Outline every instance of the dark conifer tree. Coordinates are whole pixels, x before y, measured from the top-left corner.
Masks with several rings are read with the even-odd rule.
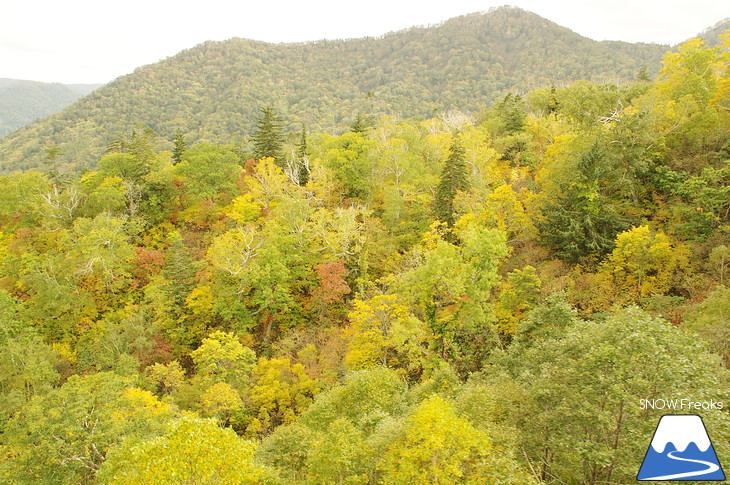
[[[437,218],[441,221],[446,223],[448,227],[452,227],[455,221],[454,214],[454,201],[458,191],[466,191],[469,187],[467,166],[464,159],[464,150],[456,139],[450,148],[450,154],[444,164],[438,185],[436,191],[434,205],[434,211]]]
[[[306,126],[303,125],[301,131],[300,140],[297,146],[297,154],[300,158],[306,156],[308,147],[307,139]]]
[[[306,127],[302,125],[301,137],[299,143],[298,143],[296,152],[298,165],[297,167],[298,171],[298,182],[300,186],[305,185],[309,179],[309,167],[307,155],[307,148],[308,150],[307,140]]]
[[[521,96],[508,93],[496,106],[497,114],[504,124],[504,129],[507,134],[512,134],[521,131],[524,126],[526,116],[525,103]]]
[[[254,158],[257,160],[267,157],[273,158],[276,163],[281,166],[283,162],[281,152],[284,139],[283,126],[283,120],[276,112],[273,106],[269,105],[261,109],[262,115],[257,120],[256,131],[253,137],[254,147]]]
[[[61,185],[60,156],[63,154],[60,147],[56,145],[49,145],[45,147],[46,158],[44,163],[49,179],[53,185],[57,186]]]
[[[132,131],[128,144],[128,152],[137,158],[137,159],[145,168],[145,174],[149,169],[149,164],[154,156],[156,149],[156,140],[157,136],[153,130],[146,126],[138,125],[136,129]]]
[[[187,149],[187,144],[184,137],[182,130],[178,128],[175,133],[173,152],[172,157],[175,163],[176,164],[181,162],[182,156]]]
[[[651,77],[646,66],[642,65],[639,70],[637,74],[637,80],[641,82],[651,82]]]
[[[557,99],[557,91],[555,85],[552,85],[550,91],[550,98],[548,102],[548,113],[556,113],[559,108],[559,103]]]
[[[605,153],[597,143],[581,157],[574,177],[569,183],[561,184],[561,193],[553,200],[547,201],[542,209],[543,218],[536,224],[540,234],[538,242],[554,251],[559,258],[572,263],[589,262],[601,259],[613,249],[616,235],[628,227],[628,221],[620,215],[620,208],[604,192],[603,186],[610,175],[605,162]]]
[[[368,120],[359,112],[358,112],[355,120],[350,127],[351,132],[365,134],[369,126]]]

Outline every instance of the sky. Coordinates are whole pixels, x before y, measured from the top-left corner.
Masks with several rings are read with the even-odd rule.
[[[373,36],[418,25],[433,25],[453,17],[508,4],[523,8],[595,40],[615,40],[677,44],[730,16],[730,0],[514,0],[510,2],[481,0],[418,1],[404,0],[366,0],[357,2],[338,0],[257,0],[207,0],[203,2],[180,0],[126,0],[122,2],[105,2],[97,0],[0,0],[0,78],[24,79],[47,82],[80,83],[105,83],[131,72],[137,67],[159,61],[208,40],[222,40],[239,37],[278,43]]]

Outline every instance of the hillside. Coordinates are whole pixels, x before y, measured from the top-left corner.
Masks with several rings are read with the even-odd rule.
[[[698,37],[705,39],[706,43],[711,46],[717,46],[721,45],[722,41],[720,35],[730,28],[730,18],[727,18],[708,28],[698,35]]]
[[[416,27],[374,38],[289,44],[274,44],[242,39],[205,43],[153,65],[142,67],[85,97],[61,113],[27,127],[0,141],[0,160],[6,172],[40,165],[45,144],[59,144],[67,158],[82,167],[92,164],[112,140],[131,131],[139,123],[150,127],[163,138],[171,141],[173,133],[180,128],[190,141],[245,142],[261,106],[271,103],[292,123],[305,123],[312,128],[335,132],[351,123],[358,111],[373,115],[428,116],[451,108],[475,112],[509,90],[523,92],[537,87],[583,79],[600,82],[619,83],[635,79],[642,65],[647,67],[651,76],[657,73],[666,46],[593,41],[534,14],[516,8],[502,7],[485,13],[462,16],[432,27]]]
[[[83,84],[67,85],[56,83],[46,83],[2,78],[0,82],[0,137],[5,135],[37,119],[42,118],[59,111],[71,104],[79,98],[89,93],[102,85]]]

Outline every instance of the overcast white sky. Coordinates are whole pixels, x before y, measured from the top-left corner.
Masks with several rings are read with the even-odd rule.
[[[106,2],[98,0],[0,0],[0,77],[64,83],[104,83],[133,71],[136,67],[158,61],[207,40],[222,40],[239,37],[275,42],[284,42],[374,36],[416,25],[434,24],[452,17],[504,5],[506,1],[472,0],[401,1],[397,0],[292,0],[210,0],[195,2],[183,0],[125,0],[121,2]],[[594,40],[616,40],[676,44],[730,16],[730,0],[513,0],[509,4],[529,10]]]

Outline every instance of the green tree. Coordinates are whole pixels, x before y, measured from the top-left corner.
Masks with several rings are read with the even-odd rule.
[[[148,127],[138,125],[132,132],[128,138],[123,136],[120,137],[108,147],[107,154],[99,161],[99,171],[109,176],[119,175],[126,180],[133,181],[138,181],[140,177],[150,172],[155,163],[156,134]]]
[[[719,168],[708,167],[702,170],[701,174],[687,177],[685,173],[673,174],[683,180],[675,184],[672,191],[688,200],[693,205],[692,209],[697,211],[696,206],[701,206],[699,211],[708,219],[711,225],[716,227],[721,224],[727,224],[730,220],[730,159],[719,164]]]
[[[517,334],[515,336],[515,342],[528,343],[549,338],[560,338],[567,329],[579,320],[577,312],[566,300],[563,292],[553,294],[546,298],[544,302],[536,306],[530,311],[525,319],[519,322]]]
[[[10,339],[20,336],[26,327],[21,319],[19,314],[20,308],[20,302],[6,290],[2,289],[0,291],[0,345],[5,343]],[[0,248],[0,255],[4,252]]]
[[[307,408],[298,421],[298,423],[318,432],[325,432],[333,422],[339,418],[345,418],[361,429],[372,432],[378,424],[389,417],[401,414],[404,407],[404,394],[407,386],[396,371],[383,367],[376,367],[369,369],[348,373],[342,383],[323,393],[319,394],[313,404]]]
[[[112,312],[106,312],[103,318],[96,322],[94,330],[84,332],[79,336],[74,348],[78,362],[78,369],[83,372],[87,372],[93,369],[98,371],[105,370],[113,370],[122,375],[134,375],[139,365],[138,359],[148,358],[153,351],[153,337],[158,329],[155,323],[144,311],[129,311],[132,309],[127,308]]]
[[[82,176],[80,181],[82,189],[82,193],[85,200],[83,204],[82,215],[88,217],[94,217],[104,212],[114,215],[122,215],[128,207],[128,201],[127,196],[130,185],[119,176],[107,177],[103,176],[100,172],[91,172]]]
[[[175,166],[175,173],[184,176],[184,191],[190,197],[189,204],[203,200],[228,203],[232,197],[238,193],[238,187],[236,181],[241,171],[240,158],[232,145],[215,145],[207,143],[198,143],[184,152],[180,163]]]
[[[77,274],[87,278],[98,278],[103,282],[107,289],[118,290],[130,275],[132,259],[135,253],[129,241],[129,237],[126,232],[127,226],[123,218],[111,217],[107,214],[100,214],[93,219],[79,218],[75,220],[73,226],[74,240],[67,257],[75,263]]]
[[[636,77],[637,81],[649,83],[647,82],[651,82],[651,78],[648,71],[647,67],[644,65],[642,65],[639,70]]]
[[[157,135],[152,129],[146,126],[138,126],[132,132],[129,139],[128,148],[129,152],[147,168],[155,155],[155,150]]]
[[[628,483],[633,481],[659,416],[667,411],[640,409],[640,400],[694,396],[692,400],[725,400],[728,395],[728,372],[720,366],[718,357],[708,353],[695,336],[684,333],[664,320],[653,317],[636,307],[628,307],[599,322],[578,321],[555,337],[536,341],[529,347],[513,346],[508,353],[509,359],[497,358],[498,367],[508,370],[523,390],[515,395],[516,401],[506,408],[509,422],[516,423],[522,433],[521,444],[534,468],[545,481],[594,485],[605,483]],[[720,460],[725,452],[729,422],[724,411],[708,411],[702,415],[718,436],[712,440],[721,443]]]
[[[720,286],[713,290],[704,301],[689,308],[683,317],[683,328],[696,332],[707,342],[709,348],[723,358],[726,366],[730,368],[730,288]]]
[[[12,175],[0,177],[0,183],[4,189],[0,193],[0,222],[4,224],[29,225],[40,222],[46,203],[44,194],[53,193],[52,184],[44,174],[35,170],[20,172]]]
[[[707,265],[711,272],[716,275],[721,285],[725,284],[725,275],[730,267],[730,248],[725,245],[719,245],[711,250]]]
[[[128,153],[110,153],[100,159],[98,165],[98,171],[108,177],[113,177],[117,176],[127,181],[137,181],[147,173],[145,168],[141,161]]]
[[[173,231],[167,236],[170,244],[165,256],[165,264],[162,273],[167,282],[164,287],[165,292],[166,292],[174,305],[173,312],[174,316],[179,317],[183,311],[185,298],[189,295],[194,286],[196,273],[199,265],[192,257],[181,236],[178,231]]]
[[[491,291],[499,281],[498,267],[508,253],[505,233],[496,229],[487,229],[473,221],[473,217],[466,216],[455,227],[455,234],[461,241],[460,247],[437,236],[427,234],[425,248],[420,248],[417,266],[399,276],[399,291],[410,299],[414,315],[427,324],[433,335],[433,350],[457,366],[457,371],[465,375],[480,368],[485,358],[499,343],[495,324],[496,318],[491,300]]]
[[[534,267],[526,266],[521,270],[514,270],[507,275],[507,280],[502,286],[496,311],[499,320],[498,325],[502,333],[512,337],[518,330],[519,322],[525,318],[527,312],[537,304],[541,283]]]
[[[501,122],[502,128],[506,134],[513,134],[522,130],[525,124],[526,112],[525,102],[521,96],[509,93],[495,105],[495,109],[497,117]]]
[[[75,267],[64,252],[53,250],[44,254],[32,255],[26,254],[18,271],[18,279],[25,289],[25,293],[30,297],[24,304],[24,315],[46,339],[55,341],[74,336],[82,312],[94,306],[89,300],[89,293],[80,290],[74,277]],[[68,233],[63,231],[64,239],[69,237]],[[47,318],[51,314],[55,318]]]
[[[308,427],[295,423],[277,428],[274,432],[263,439],[257,453],[263,463],[275,469],[283,479],[287,479],[289,483],[301,483],[305,478],[307,471],[307,459],[316,436]]]
[[[445,222],[450,229],[454,224],[456,210],[454,203],[456,196],[459,191],[467,191],[469,188],[468,173],[466,164],[464,160],[464,150],[456,139],[451,145],[449,155],[443,166],[440,178],[435,192],[434,207],[434,212],[438,220]]]
[[[302,128],[300,138],[296,148],[296,154],[295,175],[298,185],[302,186],[306,185],[309,180],[310,172],[307,135],[306,127],[303,124]]]
[[[17,335],[7,339],[0,337],[0,431],[4,428],[7,420],[18,410],[35,396],[40,396],[46,394],[59,383],[60,377],[57,367],[59,360],[58,356],[49,345],[31,331],[26,331],[21,335]]]
[[[367,138],[361,133],[348,132],[338,137],[325,136],[321,144],[319,157],[324,165],[332,170],[341,188],[340,197],[355,198],[365,201],[369,200],[374,191],[374,177],[375,161],[372,154],[372,150],[377,142]]]
[[[196,366],[198,376],[205,378],[212,382],[225,382],[242,387],[248,381],[248,376],[254,367],[256,357],[254,351],[242,345],[236,336],[232,333],[216,330],[204,339],[200,347],[190,354]]]
[[[405,408],[405,397],[406,385],[395,371],[382,367],[348,373],[343,383],[319,395],[295,423],[281,426],[262,441],[262,457],[266,463],[277,467],[290,483],[378,483],[376,465],[386,444],[392,440],[391,433],[393,425],[401,426],[395,421]]]
[[[600,153],[602,159],[601,163],[606,164],[608,169],[599,184],[605,185],[604,194],[629,202],[636,208],[642,207],[644,201],[649,200],[649,193],[653,189],[649,175],[653,172],[656,165],[662,158],[665,150],[663,137],[657,132],[655,124],[647,111],[638,111],[635,107],[631,106],[604,118],[604,130],[601,136],[601,146],[605,147]]]
[[[63,154],[62,150],[59,146],[52,144],[48,144],[45,148],[45,153],[46,157],[44,162],[45,170],[50,182],[56,186],[62,185],[65,181],[67,175],[61,172],[63,170],[60,158]]]
[[[169,406],[160,402],[150,393],[134,387],[132,379],[121,377],[112,373],[99,373],[86,376],[73,376],[60,387],[41,397],[34,398],[20,409],[8,423],[0,442],[4,449],[3,456],[0,460],[0,479],[3,483],[24,484],[45,483],[50,484],[95,483],[95,475],[104,461],[110,448],[127,437],[147,438],[155,435],[174,414]]]
[[[337,418],[318,439],[312,442],[307,461],[308,474],[307,479],[312,485],[329,483],[334,484],[370,484],[368,473],[368,454],[372,453],[364,439],[364,434],[345,418]]]
[[[188,147],[184,134],[180,128],[178,128],[175,133],[174,140],[174,144],[173,148],[172,157],[175,163],[179,163],[182,161],[182,157]]]
[[[599,144],[595,144],[588,151],[582,154],[576,168],[577,173],[573,176],[573,180],[564,182],[556,199],[545,203],[542,210],[543,219],[536,222],[540,235],[540,242],[554,250],[558,257],[572,263],[601,257],[614,248],[614,239],[619,232],[626,227],[625,218],[621,216],[615,204],[603,192],[602,188],[607,176],[608,168]]]
[[[370,126],[370,121],[359,111],[358,111],[355,119],[350,126],[350,132],[356,133],[365,134]]]
[[[254,152],[254,156],[257,161],[267,157],[273,158],[277,164],[283,168],[282,161],[282,148],[284,139],[283,124],[283,120],[272,105],[261,108],[261,115],[256,121],[256,130],[253,136]]]
[[[234,328],[248,331],[260,324],[261,340],[269,342],[280,332],[296,324],[303,315],[305,299],[298,296],[298,290],[308,270],[307,265],[309,261],[306,249],[308,242],[304,236],[307,216],[312,210],[306,201],[278,197],[279,201],[275,210],[276,216],[270,217],[260,231],[252,224],[235,228],[214,239],[208,251],[208,257],[214,270],[214,284],[212,288],[215,296],[214,309],[222,318],[233,321]]]

